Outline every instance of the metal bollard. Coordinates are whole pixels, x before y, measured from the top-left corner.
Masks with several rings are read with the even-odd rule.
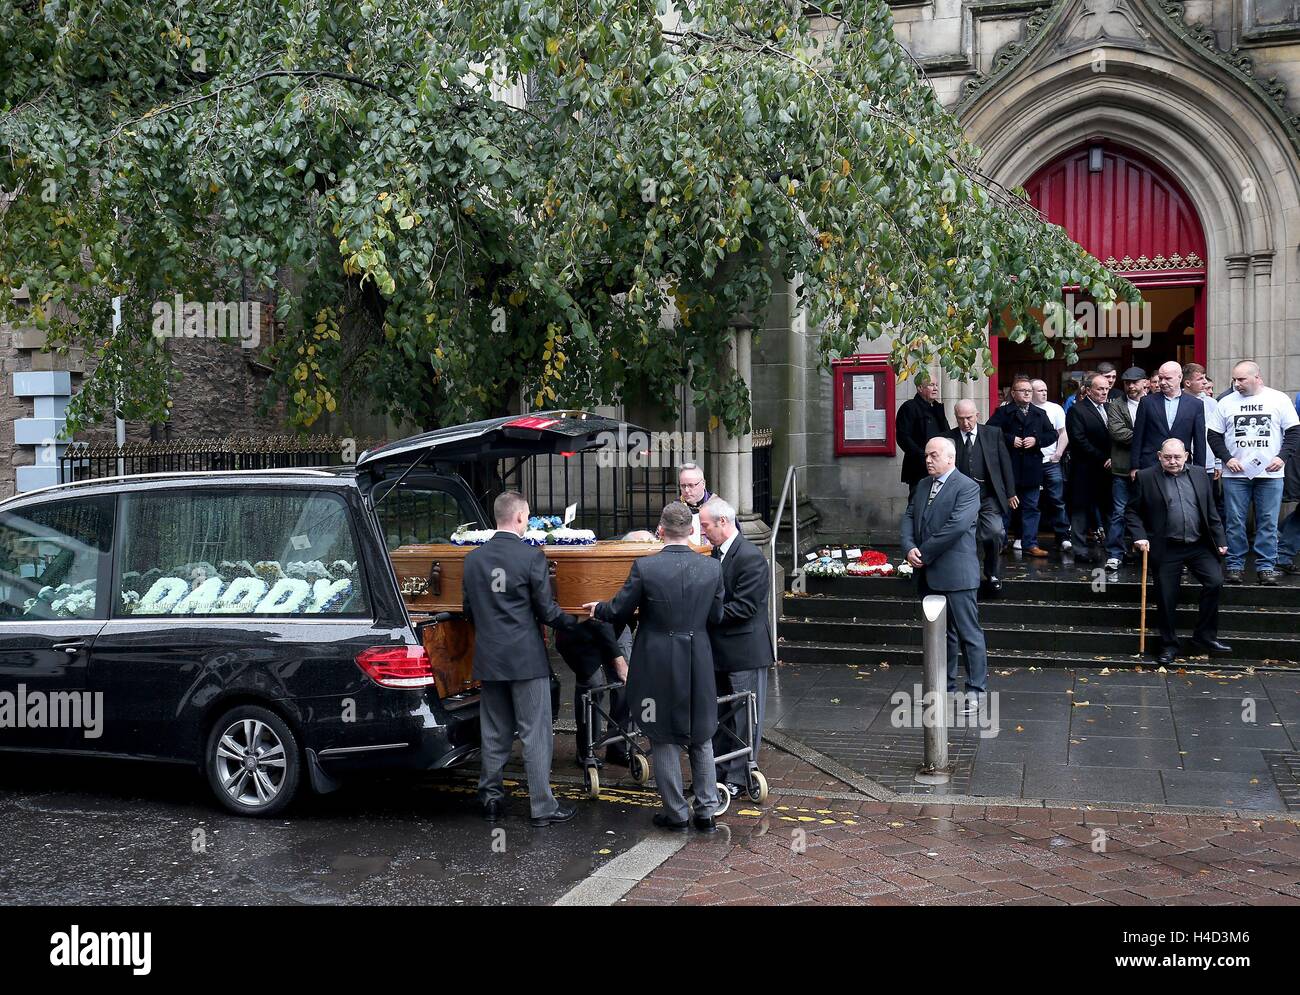
[[[917,782],[927,784],[944,784],[950,782],[947,733],[946,597],[939,595],[926,595],[922,601],[923,627],[923,701],[922,716],[925,749],[924,762],[913,777]]]

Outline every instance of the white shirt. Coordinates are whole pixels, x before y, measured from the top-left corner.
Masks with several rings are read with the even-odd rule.
[[[736,538],[739,535],[738,530],[719,547],[720,551],[720,560],[724,560],[729,550],[733,544]]]
[[[1059,435],[1060,430],[1066,427],[1066,419],[1064,409],[1054,402],[1047,401],[1040,405],[1034,405],[1047,413],[1053,429]],[[1055,454],[1058,442],[1054,441],[1050,446],[1044,446],[1041,450],[1044,463],[1050,462]]]
[[[1208,433],[1212,431],[1224,433],[1224,421],[1221,409],[1214,397],[1207,392],[1203,392],[1199,397],[1205,407],[1206,439],[1205,451],[1207,463],[1205,468],[1209,471],[1222,468],[1222,461],[1218,459],[1210,449],[1208,442]]]
[[[1258,456],[1266,465],[1279,455],[1284,431],[1300,423],[1300,417],[1290,399],[1284,393],[1263,386],[1255,395],[1246,396],[1234,391],[1218,403],[1225,428],[1225,442],[1230,455],[1244,464]],[[1282,478],[1285,472],[1285,468],[1270,472],[1262,471],[1255,476],[1262,478]],[[1245,478],[1245,473],[1234,473],[1224,466],[1224,477]]]

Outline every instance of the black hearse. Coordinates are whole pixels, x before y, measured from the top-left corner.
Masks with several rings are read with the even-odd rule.
[[[198,764],[219,800],[236,814],[265,816],[282,811],[305,781],[325,792],[351,774],[382,768],[442,769],[476,757],[479,743],[477,692],[439,695],[420,629],[446,618],[411,619],[387,552],[404,542],[445,542],[459,524],[484,527],[489,519],[466,478],[490,479],[498,459],[597,449],[620,424],[586,412],[558,411],[495,419],[435,431],[370,450],[348,469],[215,472],[114,477],[55,486],[0,502],[0,751],[55,752]]]

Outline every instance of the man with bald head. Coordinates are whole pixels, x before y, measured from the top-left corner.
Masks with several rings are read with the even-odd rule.
[[[1255,510],[1254,555],[1258,583],[1268,585],[1277,585],[1278,523],[1284,488],[1285,466],[1295,458],[1300,447],[1300,417],[1287,395],[1265,386],[1258,364],[1243,360],[1232,369],[1234,391],[1220,402],[1223,432],[1209,431],[1210,446],[1223,462],[1223,483],[1229,549],[1226,566],[1226,583],[1241,583],[1248,546],[1247,511],[1252,502]]]
[[[979,424],[977,407],[974,401],[963,398],[953,408],[958,427],[946,434],[956,447],[956,468],[979,485],[981,499],[976,539],[982,556],[984,571],[983,589],[996,597],[1002,590],[998,569],[999,555],[1004,539],[1004,520],[1019,503],[1016,493],[1014,473],[1003,435],[997,427]]]
[[[1154,565],[1157,618],[1161,641],[1156,656],[1161,664],[1170,665],[1181,650],[1175,629],[1180,580],[1185,565],[1202,586],[1199,615],[1193,638],[1197,650],[1215,655],[1230,655],[1231,648],[1217,639],[1218,606],[1223,579],[1219,558],[1227,553],[1227,541],[1206,475],[1201,467],[1187,465],[1187,449],[1179,439],[1168,439],[1158,449],[1159,465],[1139,470],[1126,514],[1128,528],[1137,550],[1149,550]]]
[[[1206,440],[1205,407],[1199,399],[1182,391],[1183,371],[1178,362],[1167,362],[1158,368],[1151,394],[1141,400],[1135,419],[1131,450],[1132,464],[1131,477],[1135,478],[1137,470],[1158,465],[1157,451],[1164,441],[1171,438],[1180,439],[1193,459],[1193,466],[1205,467]]]
[[[979,622],[977,596],[980,573],[975,537],[980,503],[980,487],[956,468],[956,446],[946,435],[929,439],[924,447],[927,477],[917,484],[901,523],[901,544],[909,564],[914,568],[919,595],[940,594],[947,598],[947,646],[948,692],[956,692],[959,656],[965,657],[967,672],[964,715],[978,711],[980,698],[987,690],[987,655],[984,633]]]

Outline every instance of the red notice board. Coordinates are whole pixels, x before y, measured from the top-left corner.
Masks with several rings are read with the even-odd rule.
[[[836,455],[874,455],[893,456],[895,452],[895,375],[886,355],[856,355],[831,362],[834,391],[833,409]]]

